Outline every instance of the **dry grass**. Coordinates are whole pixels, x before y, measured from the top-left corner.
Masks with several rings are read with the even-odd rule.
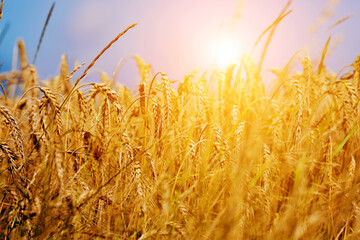
[[[151,80],[151,66],[135,56],[141,78],[138,94],[130,95],[128,89],[102,73],[101,82],[76,86],[104,51],[134,24],[114,39],[94,60],[73,85],[70,80],[77,67],[70,73],[65,57],[61,57],[61,70],[58,77],[39,83],[35,67],[28,64],[24,43],[19,41],[20,70],[0,75],[6,94],[0,98],[0,201],[0,239],[356,239],[360,239],[359,144],[359,92],[360,54],[347,74],[339,76],[327,71],[322,60],[317,71],[308,55],[303,58],[303,72],[291,73],[288,66],[276,73],[275,90],[265,89],[259,74],[259,66],[247,60],[239,67],[230,66],[224,73],[218,70],[200,76],[188,75],[176,87],[165,73],[159,73]],[[273,26],[284,17],[286,7]],[[22,88],[21,98],[15,91]]]

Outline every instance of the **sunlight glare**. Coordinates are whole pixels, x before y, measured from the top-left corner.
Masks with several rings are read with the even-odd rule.
[[[216,56],[215,58],[216,62],[216,66],[220,69],[224,70],[229,66],[238,62],[239,58],[239,48],[238,44],[236,44],[235,40],[230,38],[226,38],[228,39],[223,39],[219,41],[216,47]]]

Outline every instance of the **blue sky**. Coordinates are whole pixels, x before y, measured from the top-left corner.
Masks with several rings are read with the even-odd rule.
[[[180,1],[170,0],[154,0],[150,1],[136,0],[129,1],[121,0],[71,0],[57,1],[40,49],[36,65],[41,80],[58,74],[61,54],[67,53],[70,68],[73,68],[76,61],[89,63],[116,35],[134,22],[139,23],[108,50],[94,66],[94,70],[85,81],[96,81],[98,77],[97,69],[101,69],[111,75],[120,59],[133,55],[140,55],[146,62],[151,63],[155,72],[162,71],[167,73],[171,79],[181,80],[184,75],[195,69],[206,69],[214,59],[213,49],[219,32],[219,26],[230,22],[239,0],[184,0]],[[353,61],[360,52],[360,2],[356,0],[345,0],[341,1],[331,0],[294,0],[290,8],[294,11],[281,22],[271,42],[264,69],[283,66],[298,49],[306,49],[314,62],[318,61],[323,47],[328,37],[332,36],[331,48],[337,44],[326,61],[327,68],[336,72]],[[0,60],[3,64],[0,70],[2,72],[11,70],[13,50],[18,38],[24,39],[28,53],[28,58],[32,60],[46,17],[53,1],[5,0],[2,19],[0,25],[2,31],[7,23],[9,28],[0,46]],[[283,0],[258,0],[254,1],[246,0],[243,5],[241,17],[233,28],[233,33],[242,52],[250,52],[252,45],[261,33],[276,17],[287,1]],[[139,80],[135,62],[130,60],[123,65],[117,80],[130,87],[135,87]],[[334,12],[313,34],[309,30],[320,17],[325,8]],[[352,18],[329,30],[330,26],[340,19],[354,13]],[[253,55],[256,61],[262,45]],[[332,1],[334,6],[329,8]]]

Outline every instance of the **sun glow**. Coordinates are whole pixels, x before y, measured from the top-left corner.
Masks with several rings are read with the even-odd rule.
[[[239,44],[237,44],[235,40],[231,38],[227,38],[225,39],[221,39],[216,46],[216,50],[215,57],[216,67],[220,69],[225,69],[230,65],[238,63],[238,62],[240,58],[240,53]]]

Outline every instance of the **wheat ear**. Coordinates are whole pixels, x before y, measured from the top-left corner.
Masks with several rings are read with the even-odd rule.
[[[7,108],[1,105],[0,106],[0,112],[6,119],[9,123],[10,127],[13,128],[15,139],[15,143],[17,148],[18,148],[21,159],[25,160],[24,159],[24,151],[22,134],[21,133],[17,123],[14,117],[9,111]]]

